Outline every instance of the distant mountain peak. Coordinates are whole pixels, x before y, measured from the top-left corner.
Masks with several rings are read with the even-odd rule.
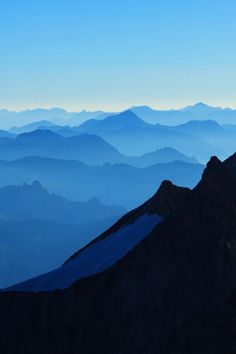
[[[152,112],[153,108],[147,105],[141,105],[139,106],[134,106],[130,108],[131,111],[140,110],[151,110]]]
[[[146,123],[135,113],[132,110],[128,109],[118,114],[105,118],[104,121],[109,122],[107,121],[118,122],[122,122],[123,124],[134,125],[145,125]]]
[[[198,102],[192,105],[187,106],[186,108],[214,108],[205,103],[201,102]]]
[[[193,105],[190,105],[182,109],[184,111],[185,111],[201,115],[204,115],[209,113],[213,111],[219,110],[223,109],[219,107],[213,107],[202,102],[199,102]]]
[[[202,102],[199,102],[194,105],[192,106],[196,108],[198,107],[199,108],[204,108],[208,107],[209,109],[210,106]]]
[[[124,111],[120,113],[119,113],[113,117],[119,118],[124,117],[128,118],[126,117],[137,119],[135,118],[141,119],[130,109]]]

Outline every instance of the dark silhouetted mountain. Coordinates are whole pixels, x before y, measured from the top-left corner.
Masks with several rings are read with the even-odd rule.
[[[143,239],[147,236],[156,225],[161,222],[164,217],[167,217],[177,210],[180,205],[188,198],[190,191],[189,189],[174,186],[170,181],[163,182],[158,191],[152,198],[142,205],[129,213],[123,217],[109,229],[76,253],[65,262],[64,266],[53,271],[22,283],[11,288],[15,290],[26,291],[49,291],[68,288],[72,283],[83,277],[96,274],[100,272],[113,264],[123,257]]]
[[[66,159],[76,159],[89,164],[94,165],[102,164],[108,161],[113,163],[122,161],[123,157],[117,150],[107,143],[100,137],[88,134],[83,134],[67,138],[65,138],[49,130],[36,130],[32,132],[20,134],[14,139],[0,138],[0,158],[10,160],[30,156],[37,156]]]
[[[36,180],[40,181],[49,191],[61,195],[69,200],[78,201],[85,201],[94,197],[98,198],[101,202],[107,205],[120,205],[130,209],[140,204],[151,196],[155,192],[156,188],[164,179],[168,179],[179,185],[183,185],[192,187],[199,181],[204,167],[200,164],[177,161],[170,163],[162,164],[158,164],[142,169],[133,167],[123,164],[115,164],[117,165],[106,164],[102,166],[89,166],[77,161],[71,161],[34,157],[29,157],[13,161],[0,161],[0,187],[8,185],[12,185],[25,183],[31,183]]]
[[[43,188],[39,182],[35,181],[31,185],[25,184],[21,186],[7,186],[0,189],[0,221],[17,221],[30,220],[45,220],[69,224],[80,224],[119,216],[125,213],[125,209],[117,206],[107,206],[101,203],[98,199],[94,198],[86,202],[72,202],[58,195],[49,193],[47,189]]]
[[[190,193],[190,189],[176,186],[171,182],[165,179],[161,184],[157,192],[147,201],[140,206],[134,209],[125,215],[115,224],[85,247],[86,248],[90,247],[91,244],[94,244],[99,241],[106,238],[130,224],[134,224],[138,219],[146,215],[155,215],[161,217],[158,222],[174,213],[188,197]],[[81,254],[82,249],[80,249],[65,262],[65,266],[67,264]]]
[[[105,119],[101,121],[95,120],[89,120],[77,128],[77,132],[95,134],[100,136],[115,147],[122,153],[128,155],[141,155],[168,146],[178,150],[187,155],[190,154],[194,156],[201,161],[205,161],[214,152],[214,148],[198,137],[184,133],[179,132],[175,129],[166,126],[156,125],[146,123],[129,110]]]
[[[236,178],[236,153],[233,154],[233,155],[228,158],[224,161],[224,166],[229,170],[232,175]]]
[[[98,273],[115,263],[129,252],[137,244],[150,233],[152,229],[166,217],[167,217],[177,210],[179,205],[189,197],[190,189],[174,186],[170,181],[164,181],[155,195],[145,203],[136,209],[130,212],[97,238],[77,252],[65,262],[64,266],[53,271],[22,283],[11,288],[15,290],[26,291],[51,291],[57,289],[63,289],[68,287],[74,282],[82,277]]]
[[[63,264],[64,260],[77,250],[84,246],[100,233],[102,232],[117,220],[118,216],[110,219],[91,221],[89,223],[74,225],[58,223],[44,220],[28,220],[16,222],[0,222],[0,242],[1,246],[0,261],[0,287],[6,287],[31,278],[52,270]]]
[[[199,184],[192,190],[177,188],[168,182],[163,183],[158,193],[142,207],[126,216],[104,234],[71,258],[60,268],[61,276],[56,279],[56,272],[43,276],[38,283],[39,287],[43,283],[50,288],[52,282],[59,281],[69,285],[68,276],[68,270],[81,271],[75,283],[63,290],[36,293],[28,292],[4,292],[0,294],[1,323],[0,346],[3,354],[14,353],[25,354],[29,353],[40,354],[45,351],[56,353],[77,353],[90,354],[94,353],[179,354],[235,353],[236,296],[235,292],[236,280],[235,244],[236,234],[236,225],[234,221],[236,217],[236,154],[223,163],[215,157],[210,160]],[[101,264],[99,260],[103,251],[106,251],[105,263]],[[89,257],[95,267],[93,271],[90,267]],[[49,281],[44,283],[48,276]]]

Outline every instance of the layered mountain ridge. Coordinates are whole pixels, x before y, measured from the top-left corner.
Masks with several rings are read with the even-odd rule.
[[[6,222],[30,220],[46,220],[54,222],[69,224],[76,224],[85,223],[93,221],[107,219],[119,216],[124,214],[126,210],[118,206],[107,206],[101,203],[98,199],[94,198],[84,202],[73,202],[53,193],[49,193],[47,189],[42,186],[39,181],[34,181],[32,184],[12,185],[0,188],[0,222]]]
[[[85,201],[95,197],[100,200],[103,204],[110,205],[120,205],[130,210],[140,204],[151,196],[162,181],[166,178],[178,184],[193,187],[199,180],[204,167],[203,165],[178,161],[170,163],[157,164],[143,169],[134,167],[124,164],[106,164],[102,166],[89,166],[78,161],[74,161],[35,157],[26,157],[22,159],[11,161],[4,161],[0,160],[0,186],[21,184],[25,182],[30,184],[35,180],[41,181],[39,182],[50,191],[67,199],[77,201]]]

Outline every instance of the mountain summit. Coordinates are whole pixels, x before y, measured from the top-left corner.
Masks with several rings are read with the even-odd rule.
[[[221,108],[217,107],[213,107],[201,102],[200,102],[190,106],[188,106],[183,109],[183,111],[185,111],[197,114],[198,115],[203,115],[213,112],[211,111],[221,110]]]
[[[112,130],[116,130],[138,127],[145,127],[149,125],[146,123],[141,119],[131,110],[126,110],[126,111],[113,115],[107,117],[102,120],[94,120],[96,119],[89,120],[84,123],[80,125],[79,130],[82,131],[87,131],[87,129],[91,129],[91,131],[108,130],[108,129]]]

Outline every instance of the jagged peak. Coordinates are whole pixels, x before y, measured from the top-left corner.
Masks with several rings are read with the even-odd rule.
[[[164,180],[161,184],[157,191],[148,201],[138,208],[142,214],[146,213],[153,214],[157,214],[164,217],[168,216],[179,207],[183,200],[188,196],[191,191],[189,188],[181,187],[174,184],[169,180]]]
[[[213,180],[218,180],[218,177],[222,175],[222,173],[225,174],[224,169],[223,163],[215,156],[212,156],[208,162],[204,171],[201,179],[199,183],[196,187],[195,189],[198,189],[199,186],[201,186],[207,182]]]
[[[212,156],[207,164],[202,176],[201,180],[198,184],[194,189],[195,192],[203,192],[201,193],[206,194],[212,193],[219,196],[228,194],[231,187],[236,184],[236,174],[232,173],[231,169],[231,165],[228,166],[224,163],[219,160],[216,156]],[[235,166],[236,168],[236,163]]]
[[[207,169],[212,169],[217,168],[223,165],[222,164],[222,163],[217,156],[212,156],[208,162],[207,165]]]
[[[161,184],[155,195],[147,202],[147,208],[150,213],[155,213],[161,216],[166,217],[168,216],[177,209],[178,209],[181,204],[188,196],[191,190],[187,188],[174,185],[170,180],[164,180]]]
[[[202,178],[198,185],[194,189],[194,194],[200,190],[205,191],[215,191],[215,193],[220,193],[226,190],[231,183],[231,182],[236,184],[236,153],[233,155],[223,163],[217,156],[212,156],[207,164],[202,176]],[[184,204],[185,204],[189,197],[191,198],[192,191],[190,189],[174,185],[170,180],[164,180],[161,184],[155,195],[142,206],[143,208],[145,207],[148,212],[152,213],[156,213],[161,216],[166,217],[170,215],[178,209]]]

